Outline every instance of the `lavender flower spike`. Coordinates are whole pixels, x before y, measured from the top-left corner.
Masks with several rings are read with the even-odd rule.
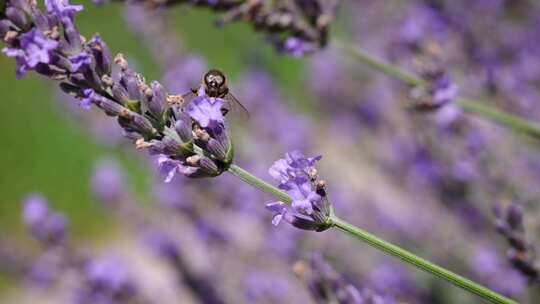
[[[112,62],[108,47],[97,33],[90,40],[80,34],[74,22],[74,15],[84,8],[79,5],[71,5],[68,0],[45,0],[46,13],[42,12],[35,1],[27,0],[14,0],[7,3],[8,14],[4,14],[0,20],[0,35],[7,46],[1,51],[8,56],[17,58],[17,77],[21,77],[28,71],[32,70],[54,80],[60,81],[60,89],[80,100],[79,105],[85,109],[95,106],[101,109],[105,114],[116,118],[126,137],[133,140],[139,149],[148,149],[150,154],[159,156],[158,163],[167,176],[166,181],[170,181],[177,173],[190,177],[212,177],[220,175],[232,162],[233,152],[231,140],[227,133],[226,122],[221,110],[225,100],[208,97],[203,89],[197,97],[187,108],[182,105],[184,101],[181,95],[171,95],[157,80],[148,84],[143,76],[131,69],[127,61],[122,54],[118,54],[113,60],[119,68],[118,78],[112,75]]]
[[[332,207],[328,199],[326,192],[326,182],[319,179],[317,171],[314,167],[315,163],[322,158],[321,156],[311,157],[306,157],[298,151],[294,151],[286,154],[285,158],[275,162],[269,170],[270,175],[279,181],[279,188],[286,191],[292,198],[291,206],[279,201],[268,203],[265,208],[275,213],[272,222],[275,226],[283,219],[299,229],[310,230],[323,231],[331,227],[331,222],[330,218],[333,212]]]

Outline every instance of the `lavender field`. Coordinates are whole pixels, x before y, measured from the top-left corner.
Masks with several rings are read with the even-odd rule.
[[[0,303],[119,304],[194,303],[217,304],[256,303],[381,304],[416,303],[540,303],[540,64],[540,2],[533,0],[130,0],[126,1],[0,0],[0,243]]]

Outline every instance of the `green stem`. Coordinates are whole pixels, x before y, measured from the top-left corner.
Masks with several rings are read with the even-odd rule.
[[[398,67],[394,65],[385,62],[381,60],[376,58],[360,49],[356,48],[350,44],[337,40],[333,42],[337,47],[348,54],[359,62],[383,73],[398,79],[410,85],[415,86],[425,86],[428,84],[424,80],[414,75],[402,70]]]
[[[520,133],[527,134],[535,138],[540,139],[540,124],[512,115],[503,112],[487,105],[485,103],[465,98],[456,98],[456,104],[462,108],[465,112],[473,113],[511,128],[515,131]]]
[[[230,173],[234,175],[243,181],[277,198],[284,203],[291,204],[292,200],[290,196],[285,192],[272,185],[253,175],[247,171],[238,166],[232,163],[227,170]]]
[[[344,232],[388,254],[399,258],[408,263],[460,287],[481,297],[494,303],[501,304],[516,304],[518,303],[474,282],[430,262],[407,251],[397,246],[387,242],[359,228],[354,226],[335,216],[331,216],[332,225]],[[260,189],[265,192],[290,205],[293,199],[285,192],[253,175],[247,171],[236,165],[231,164],[227,171],[248,184]]]
[[[512,303],[516,304],[518,303],[468,279],[439,266],[413,254],[397,246],[383,240],[335,216],[332,219],[334,226],[347,233],[390,255],[394,256],[404,261],[436,276],[494,303],[503,303],[507,304]]]
[[[460,108],[466,112],[480,116],[506,126],[515,131],[529,135],[536,138],[540,139],[540,124],[528,120],[502,111],[494,108],[482,102],[466,98],[457,98],[456,103]],[[361,63],[366,65],[387,75],[398,79],[409,85],[425,87],[428,83],[420,78],[403,70],[399,67],[385,62],[372,56],[366,52],[347,43],[340,41],[335,41],[335,45],[340,49]]]

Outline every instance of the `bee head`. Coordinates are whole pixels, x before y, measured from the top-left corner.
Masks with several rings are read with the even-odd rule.
[[[221,71],[213,69],[212,69],[205,74],[204,78],[204,82],[207,87],[214,90],[221,88],[225,83],[226,79],[224,75]]]

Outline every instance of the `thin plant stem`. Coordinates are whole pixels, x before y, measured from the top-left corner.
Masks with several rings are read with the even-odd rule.
[[[292,198],[285,192],[272,185],[257,177],[253,175],[249,172],[238,166],[232,163],[228,168],[228,172],[234,175],[243,181],[275,197],[281,201],[290,205],[292,202]]]
[[[479,296],[493,303],[518,303],[510,299],[457,274],[435,264],[413,254],[399,247],[381,239],[376,236],[357,227],[335,216],[331,219],[335,227],[372,246],[388,254],[398,258],[425,271],[445,280],[453,284]]]
[[[457,98],[456,103],[463,111],[485,118],[503,125],[517,132],[526,134],[535,138],[540,139],[540,124],[511,114],[506,113],[489,105],[484,102],[467,98]],[[336,39],[335,44],[339,49],[348,54],[357,61],[373,69],[400,80],[409,85],[414,86],[419,86],[423,87],[427,86],[427,82],[417,76],[403,70],[399,67],[395,65],[387,63],[348,43]]]
[[[518,303],[470,280],[413,254],[399,247],[381,239],[345,221],[332,214],[331,219],[332,226],[366,243],[371,246],[425,271],[479,296],[493,303],[502,304],[516,304]],[[237,165],[231,164],[227,170],[230,173],[248,184],[257,188],[275,197],[284,203],[291,204],[292,198],[285,192],[255,176]]]

